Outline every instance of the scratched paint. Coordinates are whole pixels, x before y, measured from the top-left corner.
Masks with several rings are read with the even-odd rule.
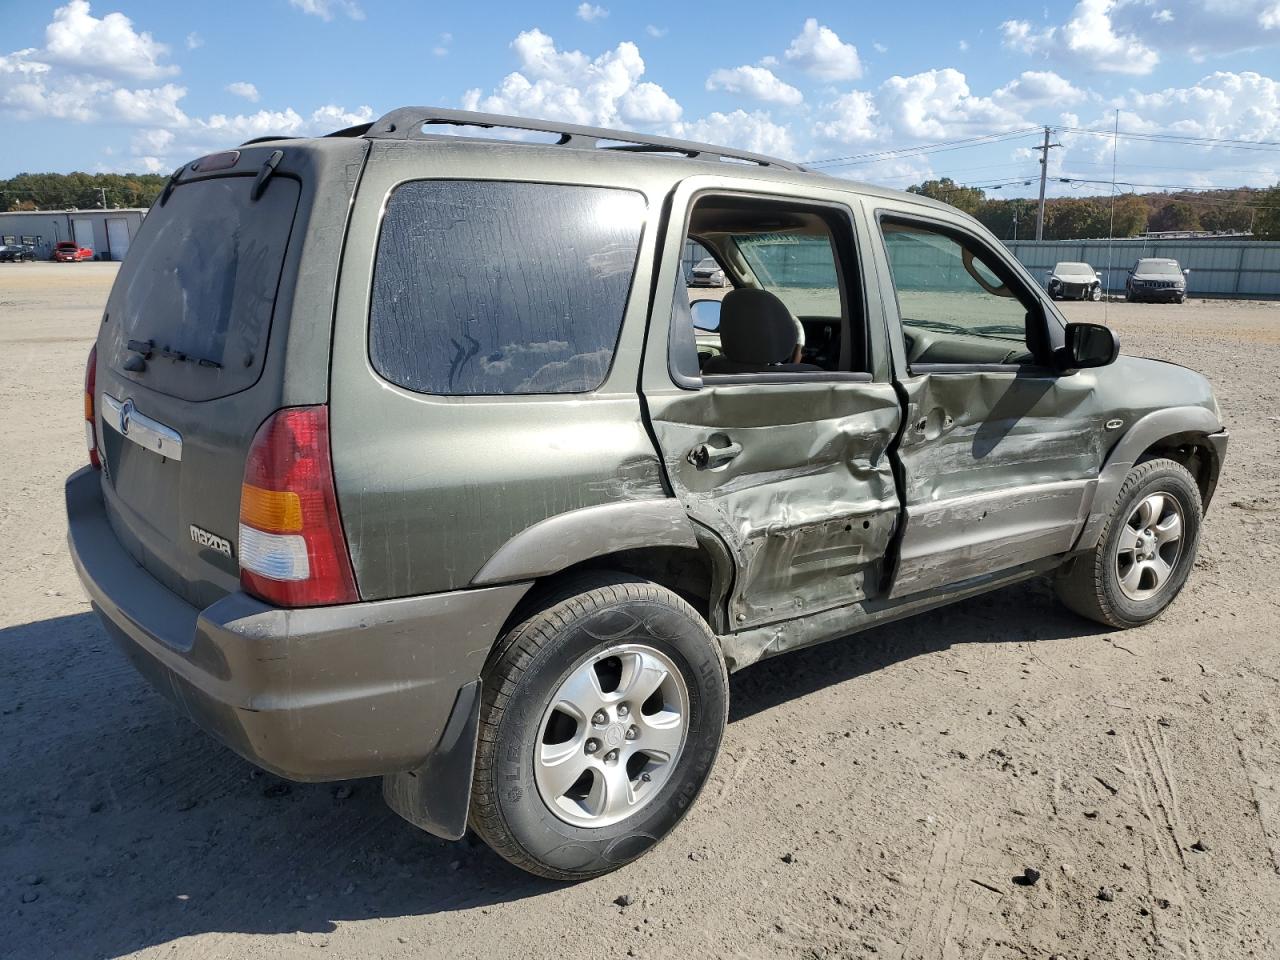
[[[663,450],[668,479],[694,519],[715,531],[730,546],[738,573],[728,601],[732,626],[739,628],[791,618],[876,595],[880,589],[883,558],[895,526],[898,508],[888,450],[899,425],[899,406],[891,386],[886,384],[824,382],[726,386],[650,399],[654,431]],[[723,466],[701,469],[687,459],[688,452],[701,443],[738,442],[744,452]]]

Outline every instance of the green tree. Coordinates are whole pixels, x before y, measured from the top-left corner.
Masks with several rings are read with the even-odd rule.
[[[1254,222],[1254,233],[1256,238],[1266,240],[1280,240],[1280,183],[1273,187],[1257,195],[1258,205]]]
[[[945,177],[938,180],[930,180],[918,185],[908,187],[908,192],[928,197],[951,205],[968,214],[975,214],[986,196],[980,188],[962,186]]]
[[[1152,231],[1193,231],[1201,229],[1199,214],[1195,206],[1185,201],[1174,201],[1161,206],[1149,219],[1149,226]]]
[[[149,207],[163,187],[167,177],[155,174],[91,174],[78,172],[69,174],[43,174],[23,173],[7,180],[0,180],[0,209],[64,209],[72,207],[95,208],[102,205],[105,192],[106,207]]]

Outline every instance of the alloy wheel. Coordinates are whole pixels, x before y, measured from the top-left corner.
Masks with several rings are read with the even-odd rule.
[[[673,660],[651,646],[630,643],[616,645],[594,654],[574,667],[553,695],[540,723],[535,759],[535,781],[543,802],[556,817],[578,827],[605,827],[638,812],[656,796],[675,770],[686,740],[690,703],[688,688]]]
[[[1121,529],[1117,544],[1115,563],[1120,590],[1132,601],[1145,601],[1157,594],[1171,579],[1182,550],[1184,526],[1183,510],[1177,498],[1169,493],[1154,492],[1137,503]]]

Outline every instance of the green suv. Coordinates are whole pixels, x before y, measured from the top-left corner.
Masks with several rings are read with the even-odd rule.
[[[1066,322],[1036,282],[973,218],[924,198],[819,175],[772,158],[646,135],[427,108],[408,108],[323,138],[257,140],[176,170],[145,221],[114,284],[88,365],[85,402],[90,462],[66,482],[71,555],[103,624],[143,674],[193,720],[258,766],[304,782],[380,775],[391,808],[434,835],[457,839],[470,827],[508,860],[544,877],[597,876],[638,857],[675,827],[708,780],[726,724],[730,673],[762,660],[1042,574],[1053,577],[1067,606],[1114,628],[1142,625],[1165,611],[1189,575],[1228,439],[1206,379],[1174,364],[1123,356],[1107,327]],[[730,282],[724,298],[691,302],[683,259],[694,243],[709,252]],[[551,133],[551,143],[492,139],[493,127]]]

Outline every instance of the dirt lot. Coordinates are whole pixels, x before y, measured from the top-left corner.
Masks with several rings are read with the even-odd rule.
[[[712,783],[685,823],[652,855],[608,878],[572,887],[531,880],[477,845],[448,844],[417,832],[383,807],[376,782],[289,786],[256,771],[187,723],[133,673],[91,616],[65,553],[61,481],[84,460],[80,404],[83,364],[113,272],[111,264],[0,266],[0,418],[6,438],[0,464],[0,771],[0,955],[25,958],[118,956],[601,957],[1201,958],[1280,957],[1280,573],[1280,304],[1192,302],[1185,306],[1106,306],[1127,350],[1195,366],[1213,379],[1234,439],[1191,585],[1161,622],[1129,633],[1105,632],[1060,610],[1043,584],[1020,586],[855,638],[767,662],[734,677],[731,723]],[[1102,318],[1104,304],[1071,304],[1072,317]],[[1040,872],[1038,883],[1017,882],[1026,867]]]

